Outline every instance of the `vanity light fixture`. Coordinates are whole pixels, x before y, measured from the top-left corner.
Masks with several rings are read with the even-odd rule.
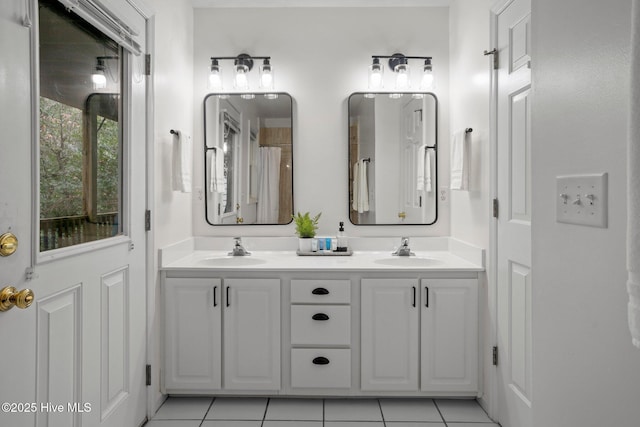
[[[383,68],[380,64],[380,58],[388,59],[389,68],[395,73],[395,85],[394,90],[399,91],[389,95],[396,98],[402,97],[402,93],[410,89],[411,83],[411,76],[409,64],[409,59],[419,59],[425,61],[422,74],[421,89],[428,90],[433,87],[432,57],[420,56],[406,56],[400,53],[395,53],[392,55],[372,55],[373,61],[369,69],[369,90],[378,90],[383,87]]]
[[[268,56],[258,57],[253,57],[247,54],[243,53],[235,57],[211,57],[211,64],[208,88],[214,91],[221,91],[223,87],[222,75],[219,61],[226,60],[234,60],[234,72],[233,85],[234,89],[241,91],[246,91],[250,89],[250,73],[254,65],[254,60],[263,60],[263,64],[259,67],[260,71],[259,84],[260,89],[271,91],[274,85],[274,78],[273,69]],[[252,99],[255,97],[245,98]]]

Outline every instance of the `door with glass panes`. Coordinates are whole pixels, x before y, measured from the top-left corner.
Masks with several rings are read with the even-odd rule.
[[[145,417],[146,395],[144,383],[146,330],[145,235],[143,218],[145,209],[146,79],[143,73],[146,20],[127,2],[118,1],[6,0],[0,10],[0,58],[12,58],[0,66],[0,125],[3,135],[0,139],[0,235],[16,236],[6,256],[0,257],[0,364],[4,367],[0,390],[0,426],[106,426],[140,425]]]

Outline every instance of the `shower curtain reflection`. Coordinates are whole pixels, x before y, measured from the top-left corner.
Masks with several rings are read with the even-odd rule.
[[[277,223],[279,218],[280,180],[281,148],[277,147],[260,147],[259,182],[257,208],[257,223]]]

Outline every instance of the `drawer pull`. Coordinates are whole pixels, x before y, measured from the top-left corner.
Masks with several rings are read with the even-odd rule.
[[[317,313],[312,316],[313,321],[314,320],[319,321],[324,321],[329,320],[329,316],[327,314],[323,313]]]
[[[331,362],[325,357],[317,357],[313,359],[312,363],[316,365],[327,365]]]
[[[326,288],[322,288],[320,287],[312,290],[312,294],[317,295],[328,295],[329,293],[329,292]]]

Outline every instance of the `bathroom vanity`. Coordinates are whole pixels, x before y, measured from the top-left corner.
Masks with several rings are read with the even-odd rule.
[[[161,263],[164,345],[163,390],[169,394],[344,396],[477,396],[479,391],[478,272],[483,270],[482,251],[446,238],[434,238],[428,250],[416,250],[415,257],[391,257],[390,252],[356,250],[352,257],[299,257],[292,251],[254,251],[248,257],[233,257],[202,239],[191,240],[163,250]]]

